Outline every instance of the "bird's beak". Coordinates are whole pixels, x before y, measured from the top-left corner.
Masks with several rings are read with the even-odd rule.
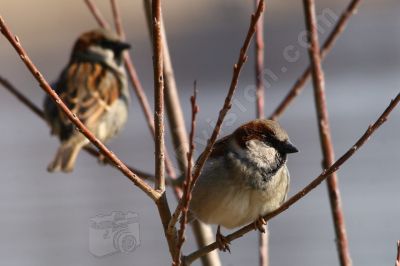
[[[281,146],[281,149],[286,153],[297,153],[299,150],[288,140],[284,142],[283,142]]]
[[[128,43],[124,42],[115,42],[112,44],[113,48],[113,49],[121,51],[128,49],[132,48],[130,47],[132,46]]]

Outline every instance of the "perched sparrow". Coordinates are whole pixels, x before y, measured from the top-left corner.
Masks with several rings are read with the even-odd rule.
[[[127,119],[128,109],[128,104],[130,100],[127,82],[126,73],[122,64],[122,53],[131,46],[121,41],[113,32],[101,29],[97,29],[82,34],[76,42],[73,48],[70,60],[53,87],[59,95],[62,100],[77,116],[94,135],[103,142],[108,140],[116,134],[124,125]],[[51,128],[53,134],[59,137],[61,144],[53,160],[48,167],[48,172],[59,171],[67,172],[72,171],[79,151],[90,142],[81,134],[51,99],[47,96],[44,102],[45,117]]]
[[[299,152],[290,142],[287,134],[276,121],[258,119],[251,121],[237,128],[232,134],[225,137],[216,142],[213,150],[203,169],[202,173],[195,184],[189,209],[196,218],[206,223],[220,225],[230,229],[255,221],[258,229],[262,230],[262,223],[266,224],[261,217],[275,210],[283,203],[287,196],[290,178],[286,163],[288,153]],[[223,243],[223,237],[219,232],[220,228],[218,226],[217,240],[224,251],[229,249],[227,243]]]

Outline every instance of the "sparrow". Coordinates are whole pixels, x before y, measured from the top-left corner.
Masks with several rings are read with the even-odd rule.
[[[217,141],[193,189],[190,205],[190,212],[196,218],[205,223],[218,225],[216,238],[220,249],[224,251],[229,250],[229,244],[220,233],[220,226],[230,229],[244,225],[255,221],[255,225],[260,231],[264,230],[262,226],[267,223],[261,217],[279,208],[287,197],[290,180],[289,172],[286,164],[287,160],[287,154],[299,152],[297,148],[289,141],[288,133],[275,121],[263,119],[257,119],[242,125],[231,134]]]
[[[123,51],[130,48],[129,44],[121,41],[113,31],[101,29],[96,29],[84,33],[78,38],[73,47],[69,62],[62,72],[57,81],[52,86],[61,99],[68,107],[100,141],[106,142],[118,133],[126,123],[130,98],[128,89],[126,73],[122,63]],[[56,171],[69,172],[73,170],[76,159],[81,149],[89,144],[89,140],[76,129],[74,125],[58,107],[49,96],[46,96],[44,102],[45,117],[51,129],[52,135],[57,135],[61,143],[53,160],[48,166],[48,172]]]

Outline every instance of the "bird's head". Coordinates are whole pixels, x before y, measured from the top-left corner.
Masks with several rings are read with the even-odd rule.
[[[232,135],[235,141],[239,147],[245,150],[250,148],[255,149],[260,148],[260,152],[262,147],[268,148],[271,150],[276,150],[280,154],[284,156],[289,153],[295,153],[299,151],[290,141],[288,135],[284,129],[280,126],[278,122],[271,120],[262,119],[258,119],[249,122],[239,127],[235,131]]]
[[[75,43],[72,53],[72,58],[80,57],[93,59],[94,60],[102,61],[105,63],[113,63],[120,66],[122,62],[122,55],[123,51],[130,48],[130,44],[124,42],[113,32],[109,30],[103,29],[95,29],[81,34]]]

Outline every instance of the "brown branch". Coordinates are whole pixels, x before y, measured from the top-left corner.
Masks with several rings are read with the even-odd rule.
[[[256,97],[257,101],[256,110],[256,114],[257,118],[264,118],[264,89],[265,89],[263,76],[264,62],[264,36],[263,32],[264,28],[263,23],[264,25],[264,18],[262,14],[256,26],[255,40],[256,38],[255,45],[255,56],[256,58],[255,63],[256,85],[257,90],[256,91]],[[255,0],[255,4],[257,8],[259,1],[261,0]]]
[[[257,25],[255,36],[255,64],[256,86],[256,118],[264,118],[265,114],[264,113],[265,98],[264,100],[265,89],[263,76],[264,64],[264,17],[262,13]],[[259,249],[259,266],[269,266],[268,245],[268,237],[269,237],[267,224],[264,228],[265,228],[265,233],[260,232],[258,241]],[[257,8],[258,4],[261,0],[254,0],[255,8]]]
[[[142,180],[134,173],[114,154],[101,142],[89,131],[76,115],[74,115],[62,101],[54,90],[50,86],[30,59],[21,45],[18,38],[11,33],[2,17],[0,17],[0,26],[1,32],[7,39],[16,51],[29,70],[39,83],[40,87],[45,91],[65,114],[68,118],[77,128],[80,132],[86,136],[91,143],[97,147],[106,158],[113,162],[123,174],[150,197],[155,201],[156,201],[160,198],[161,194],[153,189],[146,183]]]
[[[400,240],[398,241],[397,242],[397,254],[395,266],[400,266]]]
[[[179,168],[183,174],[187,168],[186,161],[186,155],[188,151],[188,141],[184,118],[176,84],[173,66],[169,50],[166,32],[162,14],[161,15],[161,31],[163,43],[164,66],[165,92],[165,99],[166,111],[171,132],[172,141],[173,143]],[[150,35],[151,37],[151,7],[150,0],[144,0],[144,5],[147,24]]]
[[[303,0],[303,2],[309,47],[309,55],[312,68],[312,77],[314,92],[314,96],[318,121],[318,125],[321,147],[323,155],[323,170],[329,167],[334,163],[335,159],[334,150],[331,136],[328,111],[325,92],[325,80],[320,58],[319,41],[317,27],[317,21],[314,0]],[[343,266],[348,266],[352,265],[347,237],[343,210],[341,204],[341,198],[336,172],[327,178],[327,185],[335,231],[337,241],[336,241],[340,263]]]
[[[126,38],[124,30],[122,25],[122,21],[119,8],[116,0],[110,0],[111,2],[111,7],[113,15],[114,23],[115,28],[118,35],[119,35],[122,40],[125,40]]]
[[[320,56],[322,60],[325,59],[328,54],[332,48],[338,38],[345,29],[349,20],[352,15],[356,13],[356,10],[360,4],[361,0],[352,0],[346,9],[344,10],[334,28],[322,46]],[[269,117],[271,119],[276,120],[280,117],[301,91],[304,87],[311,75],[311,64],[297,80],[289,92],[275,110]]]
[[[94,16],[94,17],[99,25],[103,28],[109,29],[110,27],[108,23],[104,18],[100,11],[91,0],[84,0],[89,9]]]
[[[138,99],[143,111],[150,131],[155,140],[155,130],[154,123],[149,102],[144,92],[144,90],[140,81],[130,55],[126,51],[123,56],[124,60],[125,67]],[[122,40],[125,40],[126,38],[124,29],[122,25],[122,21],[119,8],[116,0],[111,0],[111,5],[115,27],[118,34]],[[164,148],[165,152],[165,167],[169,177],[174,179],[176,176],[174,169],[166,148]],[[180,190],[174,186],[173,189],[176,195],[180,195]],[[88,0],[86,1],[92,1]]]
[[[156,177],[155,188],[160,191],[165,191],[165,179],[164,168],[165,170],[164,159],[164,88],[163,65],[163,57],[161,33],[161,0],[152,0],[153,8],[153,28],[153,61],[154,83],[154,102],[155,110],[154,114],[155,134],[155,175]]]
[[[163,66],[163,57],[161,31],[161,0],[152,0],[152,11],[153,48],[153,61],[154,83],[154,103],[155,109],[154,113],[155,135],[155,189],[161,192],[162,196],[157,203],[158,209],[163,226],[165,236],[167,240],[169,249],[172,259],[176,253],[176,236],[175,231],[172,235],[168,233],[168,225],[171,218],[171,212],[168,203],[165,191],[165,163],[164,150],[165,146],[164,141],[164,89]]]
[[[355,152],[369,140],[371,136],[383,123],[387,121],[389,115],[394,109],[400,101],[400,92],[375,122],[374,124],[370,125],[366,131],[349,150],[340,157],[333,165],[326,169],[316,178],[299,192],[293,196],[277,209],[263,217],[267,221],[273,218],[288,209],[294,204],[304,197],[323,182],[327,178],[335,172],[349,159],[353,156]],[[194,252],[185,257],[185,261],[189,264],[191,263],[200,257],[217,248],[217,243],[215,242]],[[225,237],[230,242],[241,237],[254,229],[254,223],[251,223]]]
[[[44,120],[45,119],[44,112],[31,101],[27,98],[20,92],[7,80],[0,76],[0,84],[2,84],[4,88],[8,91],[13,95],[21,102],[30,110],[39,117]]]
[[[195,80],[194,87],[194,94],[191,98],[192,113],[191,122],[191,128],[189,140],[190,145],[188,154],[187,155],[187,167],[186,178],[183,185],[183,195],[179,202],[178,206],[175,213],[181,213],[180,223],[180,227],[178,232],[177,249],[176,256],[174,260],[174,265],[181,266],[181,251],[183,244],[185,240],[185,233],[187,221],[187,217],[190,203],[192,195],[193,185],[196,180],[193,179],[192,172],[193,153],[195,148],[194,139],[196,128],[196,118],[199,108],[196,102],[197,99],[196,82]]]
[[[155,139],[155,131],[154,122],[149,102],[146,96],[142,85],[138,77],[136,69],[129,54],[125,52],[124,55],[124,60],[125,68],[127,69],[128,75],[133,86],[136,95],[144,113],[149,129],[154,139]],[[116,0],[111,0],[111,4],[113,15],[115,27],[118,34],[122,40],[126,39],[119,8]],[[176,178],[176,174],[169,156],[167,151],[164,147],[165,153],[165,164],[166,170],[170,178]],[[177,194],[181,193],[174,187],[174,192]],[[90,1],[92,0],[85,0]]]

